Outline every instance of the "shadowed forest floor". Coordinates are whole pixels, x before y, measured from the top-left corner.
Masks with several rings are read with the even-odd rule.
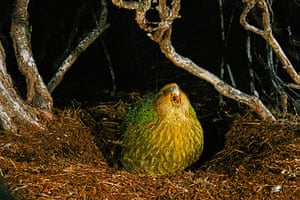
[[[208,159],[200,161],[184,171],[169,175],[155,177],[142,174],[130,174],[123,169],[118,160],[120,150],[122,131],[121,122],[127,111],[127,104],[121,100],[114,102],[102,102],[93,107],[85,108],[78,106],[74,108],[56,110],[57,120],[52,124],[47,132],[26,131],[21,133],[0,132],[0,173],[7,188],[1,188],[3,194],[8,191],[16,199],[155,199],[300,199],[300,126],[281,122],[272,123],[240,119],[233,122],[225,135],[224,146]],[[208,145],[214,145],[211,141]]]

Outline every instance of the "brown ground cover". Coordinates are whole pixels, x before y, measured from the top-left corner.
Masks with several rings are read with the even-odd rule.
[[[266,122],[238,120],[234,121],[225,137],[225,146],[212,157],[187,169],[183,172],[157,177],[141,174],[130,174],[123,169],[118,160],[121,142],[122,128],[120,124],[126,112],[126,103],[120,102],[105,102],[86,109],[75,108],[62,110],[56,110],[57,118],[48,131],[23,131],[19,133],[0,132],[0,173],[11,195],[18,199],[137,199],[300,199],[300,126],[294,124],[281,122],[271,123]]]

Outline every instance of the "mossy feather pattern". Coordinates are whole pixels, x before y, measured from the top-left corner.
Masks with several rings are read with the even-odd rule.
[[[153,97],[148,98],[136,105],[128,114],[125,120],[127,127],[123,141],[121,162],[128,171],[135,173],[145,173],[153,175],[161,175],[183,170],[194,162],[198,160],[203,150],[204,141],[203,140],[203,131],[200,123],[197,118],[196,114],[187,97],[180,89],[177,84],[171,83],[163,87],[158,94]]]

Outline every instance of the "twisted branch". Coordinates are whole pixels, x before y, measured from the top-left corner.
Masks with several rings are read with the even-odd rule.
[[[28,19],[29,17],[28,10],[28,6],[29,0],[17,0],[14,11],[12,16],[11,31],[11,37],[13,41],[14,48],[16,57],[18,64],[19,69],[26,79],[27,85],[27,101],[37,107],[46,110],[51,111],[53,106],[53,101],[51,96],[46,87],[43,80],[38,71],[37,65],[36,65],[31,48],[30,41],[30,31]]]
[[[83,52],[110,26],[107,22],[107,16],[108,14],[106,0],[102,0],[101,3],[101,13],[96,27],[84,37],[66,58],[58,69],[56,73],[49,82],[48,85],[48,90],[52,93],[57,86],[61,83],[66,72],[70,70],[74,63],[82,52]]]
[[[292,79],[296,84],[300,84],[300,77],[296,71],[295,70],[292,64],[277,41],[273,35],[272,31],[270,15],[270,9],[271,9],[269,4],[268,1],[264,0],[244,0],[242,1],[246,4],[240,16],[240,22],[244,29],[248,30],[263,37],[266,41],[272,48],[274,52],[282,64],[284,69],[285,69]],[[246,19],[249,13],[256,5],[261,11],[262,13],[262,23],[263,29],[261,29],[249,24]]]
[[[167,5],[169,1],[163,0],[159,0],[158,4],[155,8],[159,14],[160,20],[159,22],[152,22],[147,20],[146,16],[146,12],[152,8],[151,6],[154,1],[150,0],[144,0],[137,6],[136,13],[136,20],[140,28],[147,32],[147,35],[154,41],[159,44],[161,50],[165,55],[169,59],[177,66],[185,70],[198,77],[207,81],[214,86],[215,89],[221,94],[229,98],[233,99],[237,101],[245,104],[252,108],[262,119],[267,120],[275,120],[275,118],[272,114],[260,100],[257,96],[251,96],[236,89],[231,86],[223,81],[215,75],[203,68],[194,63],[193,61],[177,53],[171,42],[172,28],[172,24],[175,19],[179,18],[180,4],[180,0],[172,0],[171,4]],[[116,3],[117,6],[124,5],[124,1],[120,0],[113,0],[113,3]],[[157,26],[153,26],[154,23]]]
[[[44,112],[31,106],[26,104],[19,96],[16,91],[13,84],[11,77],[7,71],[5,60],[6,58],[5,52],[1,42],[0,40],[0,100],[0,124],[2,129],[16,133],[20,128],[20,124],[26,127],[32,127],[40,129],[46,129],[41,123],[40,114],[46,114],[40,112]]]

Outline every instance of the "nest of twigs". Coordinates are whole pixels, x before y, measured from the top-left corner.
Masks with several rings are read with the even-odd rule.
[[[1,188],[2,196],[8,199],[116,199],[252,199],[300,199],[300,126],[282,123],[253,122],[241,121],[234,122],[230,130],[226,133],[225,147],[211,159],[178,173],[157,177],[141,174],[131,174],[124,170],[117,160],[121,146],[122,129],[120,123],[127,109],[127,105],[121,101],[102,103],[94,107],[81,109],[57,110],[58,118],[46,132],[39,132],[33,131],[16,134],[0,132],[0,172],[6,186]]]

